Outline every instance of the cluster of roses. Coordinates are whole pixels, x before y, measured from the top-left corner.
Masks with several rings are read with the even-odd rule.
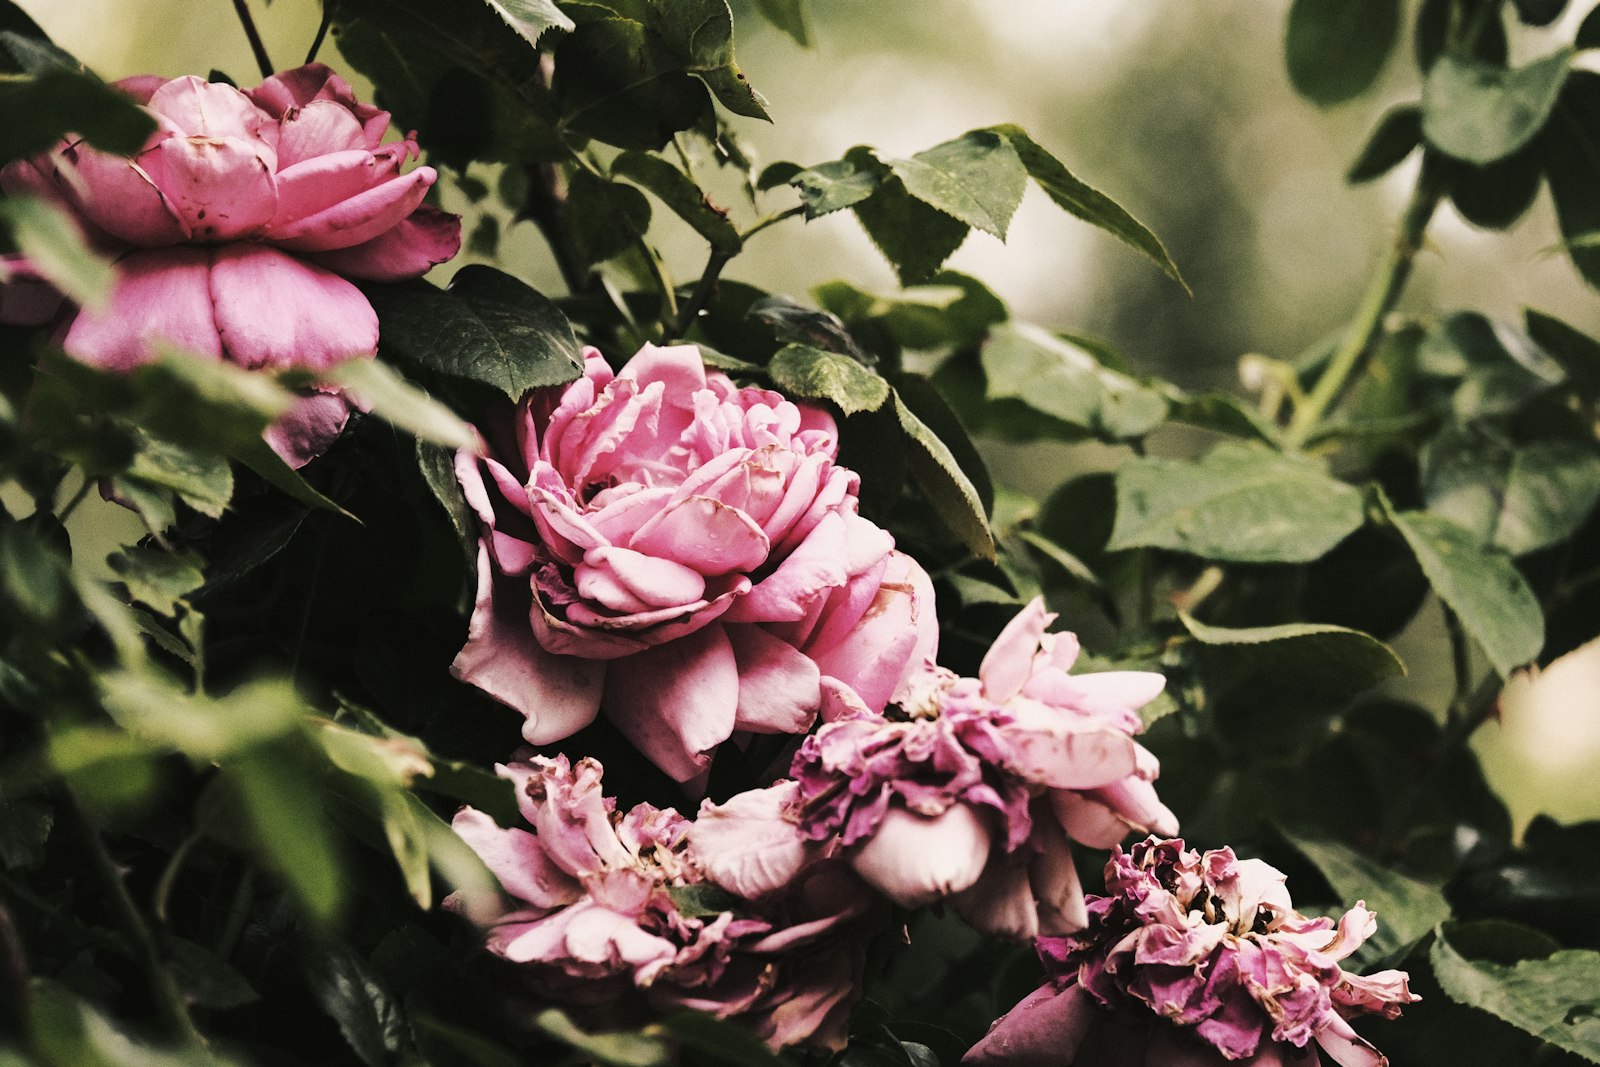
[[[978,930],[1038,944],[1052,979],[979,1043],[971,1058],[997,1063],[1314,1063],[1313,1039],[1345,1067],[1384,1062],[1344,1021],[1363,1010],[1392,1014],[1411,997],[1397,971],[1362,980],[1337,965],[1374,927],[1360,904],[1337,925],[1293,912],[1276,871],[1223,850],[1199,856],[1154,836],[1125,856],[1119,846],[1130,833],[1176,834],[1176,820],[1155,794],[1156,759],[1133,739],[1165,679],[1147,672],[1070,673],[1079,645],[1036,600],[1011,621],[970,679],[939,667],[932,582],[886,532],[858,514],[858,475],[837,464],[838,428],[828,413],[707,370],[694,346],[646,347],[617,373],[591,348],[581,379],[479,418],[482,448],[458,455],[458,482],[480,521],[477,598],[455,674],[523,714],[529,746],[559,743],[601,716],[692,796],[703,795],[717,749],[765,733],[796,738],[789,776],[685,816],[644,803],[622,812],[603,792],[599,762],[524,751],[497,771],[514,782],[525,827],[504,828],[470,807],[453,824],[501,881],[504,897],[466,910],[488,926],[488,949],[518,967],[531,993],[614,1022],[687,1007],[743,1020],[773,1046],[840,1047],[863,974],[863,946],[893,912],[945,901]],[[159,343],[249,367],[314,366],[376,353],[377,321],[350,278],[385,281],[417,276],[458,249],[459,221],[422,204],[433,170],[399,171],[417,152],[412,136],[383,144],[389,116],[357,101],[340,78],[313,64],[245,92],[193,78],[122,83],[157,118],[158,130],[134,160],[111,159],[75,142],[0,174],[7,192],[46,196],[71,210],[93,242],[118,257],[118,284],[106,311],[66,310],[13,258],[0,316],[57,322],[57,341],[73,357],[120,369],[148,360]],[[342,398],[317,394],[273,436],[281,452],[303,462],[336,437],[346,412]],[[1114,851],[1105,896],[1084,898],[1070,843]]]

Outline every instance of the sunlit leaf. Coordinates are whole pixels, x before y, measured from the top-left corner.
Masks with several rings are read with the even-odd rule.
[[[1600,1063],[1600,1014],[1596,991],[1600,989],[1600,953],[1581,949],[1564,949],[1541,959],[1526,959],[1509,966],[1461,956],[1442,932],[1429,953],[1429,963],[1441,987],[1453,1000],[1490,1013],[1550,1043],[1593,1062]]]
[[[1423,131],[1429,143],[1447,154],[1470,163],[1484,165],[1506,157],[1536,137],[1549,118],[1562,88],[1573,52],[1565,48],[1526,66],[1513,70],[1450,54],[1441,57],[1428,73],[1423,89]]]

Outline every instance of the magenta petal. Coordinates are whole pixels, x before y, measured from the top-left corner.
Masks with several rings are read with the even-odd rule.
[[[598,601],[611,611],[631,613],[700,602],[706,589],[705,579],[694,570],[672,561],[609,545],[588,549],[574,573],[574,582],[580,596]]]
[[[217,326],[231,361],[248,368],[297,366],[320,370],[355,357],[371,357],[376,351],[378,332],[377,316],[366,299],[352,284],[326,270],[266,246],[242,243],[217,248],[212,277]]]
[[[713,625],[649,649],[612,668],[606,691],[606,712],[622,733],[656,765],[679,782],[691,779],[709,765],[711,752],[733,732],[740,683],[733,649],[721,625]]]
[[[171,137],[140,156],[140,163],[160,187],[172,212],[178,217],[192,239],[198,242],[227,241],[255,235],[275,216],[277,195],[270,165],[252,142],[239,138]]]
[[[62,183],[68,191],[67,196],[87,220],[111,236],[139,247],[160,247],[178,243],[188,239],[188,232],[151,176],[134,161],[103,154],[82,145],[62,153],[60,166],[77,170],[76,176],[63,176]]]
[[[421,276],[434,266],[449,260],[459,252],[461,241],[461,217],[423,204],[397,225],[374,238],[359,245],[315,254],[314,260],[344,276],[370,281],[393,282]]]
[[[963,1058],[962,1063],[998,1067],[1061,1067],[1072,1062],[1089,1029],[1103,1009],[1079,986],[1073,985],[1060,992],[1048,984],[1030,994],[992,1025],[989,1031]]]
[[[68,354],[84,362],[123,371],[150,360],[163,345],[197,356],[220,360],[223,349],[213,311],[211,287],[211,249],[195,247],[132,251],[117,264],[117,282],[104,312],[97,314],[85,309],[74,320],[60,343]]]
[[[990,850],[992,834],[979,815],[967,804],[956,803],[937,816],[919,815],[896,806],[887,811],[872,837],[858,848],[850,862],[863,878],[901,906],[914,909],[960,892],[974,884],[983,872]]]
[[[419,167],[408,174],[394,177],[309,215],[284,217],[282,211],[266,233],[275,243],[294,251],[319,252],[353,247],[376,238],[408,217],[420,204],[437,175],[432,167]],[[299,166],[309,166],[314,160]]]
[[[992,856],[979,879],[968,889],[952,898],[955,909],[974,929],[991,936],[1014,941],[1030,941],[1040,933],[1037,909],[1028,874],[1026,852]]]
[[[689,831],[689,851],[692,858],[718,886],[751,900],[788,886],[807,864],[822,854],[823,846],[806,839],[787,811],[796,794],[795,783],[786,781],[767,788],[739,793],[720,805],[705,801]]]
[[[479,544],[477,598],[469,625],[467,641],[451,665],[451,674],[527,716],[522,735],[531,744],[547,744],[568,736],[592,722],[598,712],[605,664],[550,654],[538,644],[528,626],[526,609],[516,603],[496,604],[495,580],[486,545]]]
[[[278,455],[292,467],[298,469],[324,453],[340,435],[348,419],[350,407],[341,394],[313,393],[297,398],[288,411],[265,430],[263,437]]]
[[[736,728],[759,733],[804,733],[810,728],[821,705],[820,672],[816,662],[780,639],[755,626],[737,625],[726,628],[738,664],[739,688]]]
[[[1045,816],[1035,820],[1030,844],[1038,850],[1029,867],[1029,878],[1037,904],[1040,933],[1048,936],[1061,936],[1082,930],[1088,923],[1086,904],[1069,843],[1061,827],[1054,819]]]
[[[19,255],[0,255],[0,323],[27,326],[37,326],[49,322],[61,308],[65,298],[26,258]]]

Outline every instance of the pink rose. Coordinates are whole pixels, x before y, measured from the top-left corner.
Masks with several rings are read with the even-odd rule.
[[[515,964],[533,993],[587,1009],[609,1028],[688,1008],[740,1020],[775,1049],[799,1044],[841,1049],[851,1005],[860,993],[866,939],[876,918],[869,892],[840,864],[818,863],[801,870],[783,890],[756,900],[714,894],[695,897],[698,906],[680,908],[678,893],[698,887],[711,889],[685,849],[690,823],[672,810],[641,804],[622,814],[602,791],[600,764],[589,758],[572,765],[563,757],[535,758],[496,769],[517,783],[520,808],[528,828],[503,829],[481,812],[465,807],[452,825],[498,878],[508,898],[485,916],[488,950]]]
[[[70,210],[93,243],[116,258],[117,280],[108,306],[99,312],[80,310],[63,327],[58,340],[65,352],[87,363],[123,370],[147,361],[163,346],[249,368],[300,367],[318,371],[350,358],[371,358],[376,352],[379,325],[371,305],[347,278],[387,281],[416,277],[459,250],[459,219],[421,204],[436,175],[430,166],[400,171],[418,153],[414,135],[384,145],[389,114],[356,100],[346,82],[319,63],[280,73],[249,92],[189,75],[168,81],[144,75],[118,84],[156,119],[157,129],[134,159],[109,156],[74,140],[41,158],[13,163],[0,172],[0,188],[10,195],[43,195]],[[337,437],[348,411],[340,397],[312,395],[267,435],[292,463],[305,463]],[[0,304],[12,321],[41,319],[37,298]]]
[[[1074,635],[1044,632],[1054,617],[1035,599],[1007,626],[983,660],[978,678],[961,678],[942,668],[927,666],[906,681],[886,714],[873,713],[842,686],[827,686],[826,724],[804,740],[789,772],[794,780],[703,808],[690,836],[691,851],[709,876],[725,887],[756,893],[781,884],[795,866],[828,854],[845,858],[866,881],[903,907],[916,907],[947,898],[967,921],[985,932],[1020,939],[1079,930],[1087,918],[1070,848],[1072,840],[1105,849],[1135,829],[1174,833],[1177,822],[1153,792],[1157,761],[1132,738],[1143,727],[1135,709],[1153,699],[1165,685],[1162,676],[1146,672],[1067,673],[1079,651]]]
[[[830,415],[706,370],[695,347],[645,347],[618,375],[590,348],[584,377],[562,389],[529,396],[501,425],[488,426],[489,457],[460,452],[456,469],[467,500],[482,520],[477,604],[454,673],[527,716],[523,736],[534,745],[558,741],[590,723],[602,709],[643,753],[680,782],[704,773],[717,746],[737,731],[799,733],[809,729],[820,706],[823,678],[842,680],[870,706],[883,707],[912,667],[932,658],[936,636],[931,584],[919,566],[893,549],[892,536],[857,514],[857,474],[836,464],[837,432]]]
[[[1079,935],[1039,939],[1038,947],[1049,981],[999,1020],[962,1062],[999,1067],[1056,1067],[1107,1062],[1152,1067],[1178,1063],[1215,1067],[1236,1063],[1265,1067],[1315,1067],[1320,1062],[1312,1042],[1342,1067],[1380,1067],[1388,1061],[1350,1027],[1348,1019],[1372,1012],[1392,1019],[1412,1000],[1405,972],[1392,970],[1365,977],[1345,972],[1339,965],[1376,930],[1376,917],[1359,902],[1339,920],[1306,917],[1293,910],[1282,873],[1258,860],[1238,860],[1228,847],[1200,854],[1183,848],[1183,841],[1148,838],[1127,854],[1117,847],[1105,869],[1106,896],[1088,898],[1089,924]]]

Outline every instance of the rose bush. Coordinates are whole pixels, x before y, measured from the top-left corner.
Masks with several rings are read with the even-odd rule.
[[[736,731],[799,733],[810,728],[821,705],[824,677],[845,683],[869,707],[888,703],[913,667],[931,660],[936,642],[931,585],[918,564],[894,550],[892,536],[857,514],[857,474],[836,464],[837,432],[831,415],[764,389],[735,387],[725,374],[706,370],[694,346],[646,347],[615,376],[596,349],[587,350],[584,376],[564,389],[543,390],[484,428],[489,454],[459,453],[457,476],[481,523],[477,603],[454,673],[527,716],[523,736],[532,745],[554,742],[589,724],[602,709],[643,753],[674,778],[688,781],[707,769],[714,749]]]
[[[1136,709],[1154,699],[1165,685],[1161,674],[1121,671],[1068,675],[1079,650],[1074,635],[1045,633],[1054,616],[1035,599],[1010,622],[982,661],[978,678],[961,678],[944,668],[926,666],[909,680],[887,716],[872,712],[843,687],[830,687],[824,725],[804,740],[790,771],[794,780],[703,807],[690,838],[696,859],[719,884],[741,893],[770,892],[819,855],[841,854],[873,886],[903,907],[916,907],[949,897],[962,916],[982,931],[1018,939],[1077,931],[1087,919],[1068,840],[1106,849],[1135,830],[1176,832],[1176,820],[1154,793],[1158,763],[1132,736],[1143,729]]]
[[[802,1044],[841,1049],[850,1007],[858,997],[864,961],[864,937],[874,930],[871,897],[842,864],[823,862],[797,874],[792,883],[758,901],[679,896],[706,883],[685,850],[689,822],[675,811],[641,803],[622,814],[602,791],[602,768],[590,757],[571,764],[560,755],[496,767],[516,784],[520,810],[530,829],[502,829],[484,813],[465,807],[452,824],[500,880],[510,904],[488,919],[488,949],[518,966],[531,991],[588,1009],[586,1013],[614,1027],[619,1019],[687,1008],[738,1018],[775,1048]]]
[[[0,187],[9,195],[39,195],[68,208],[93,244],[116,259],[116,282],[106,308],[76,310],[57,332],[63,350],[84,362],[119,370],[139,365],[164,347],[253,369],[298,367],[318,371],[349,358],[372,358],[379,340],[377,314],[349,278],[381,282],[416,277],[456,254],[460,241],[459,218],[421,203],[437,175],[432,167],[401,168],[418,155],[414,134],[385,144],[389,113],[357,100],[346,81],[321,64],[309,64],[274,76],[248,91],[194,77],[133,77],[116,84],[155,117],[157,128],[133,159],[110,156],[70,138],[49,154],[0,169]],[[349,411],[338,395],[309,395],[268,433],[274,446],[296,466],[311,459],[336,437]],[[35,290],[0,304],[12,321],[45,321],[56,309]]]
[[[1376,930],[1376,917],[1359,902],[1338,920],[1307,917],[1293,910],[1283,874],[1261,860],[1238,860],[1228,847],[1201,853],[1183,848],[1183,841],[1151,838],[1126,853],[1117,847],[1105,869],[1106,895],[1089,899],[1089,925],[1080,935],[1039,939],[1038,948],[1050,981],[1002,1017],[962,1062],[1010,1067],[1095,1067],[1118,1065],[1218,1067],[1234,1062],[1269,1067],[1314,1067],[1319,1061],[1313,1042],[1342,1067],[1381,1067],[1388,1061],[1350,1027],[1348,1019],[1371,1012],[1394,1018],[1414,997],[1404,971],[1389,970],[1363,977],[1340,967]]]

